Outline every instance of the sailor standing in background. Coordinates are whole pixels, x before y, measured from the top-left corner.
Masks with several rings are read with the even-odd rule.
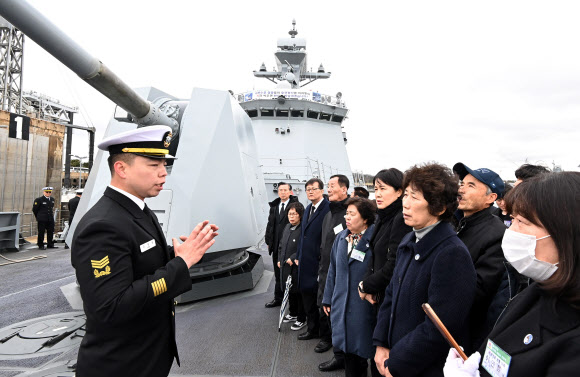
[[[69,213],[69,226],[72,225],[72,222],[81,197],[83,193],[83,189],[79,189],[76,191],[76,195],[74,198],[70,199],[68,203]]]
[[[44,235],[46,229],[47,237],[47,248],[54,248],[53,238],[55,222],[53,212],[55,201],[51,196],[53,187],[44,187],[43,190],[44,195],[35,199],[32,212],[33,211],[38,224],[38,233],[37,244],[39,249],[44,250],[46,249],[44,245]]]
[[[112,175],[111,182],[100,199],[80,220],[73,236],[71,258],[79,284],[86,318],[86,333],[79,348],[76,375],[81,377],[104,376],[129,376],[150,377],[167,376],[175,358],[179,361],[175,335],[174,298],[191,289],[190,267],[198,262],[215,241],[217,227],[205,221],[197,225],[188,237],[181,236],[182,243],[173,238],[173,248],[168,246],[156,216],[145,204],[144,199],[157,196],[163,188],[167,175],[165,159],[173,159],[168,150],[171,140],[171,129],[166,126],[148,126],[109,137],[99,144],[100,149],[110,151],[109,166]]]

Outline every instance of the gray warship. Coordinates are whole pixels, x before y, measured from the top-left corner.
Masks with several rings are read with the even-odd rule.
[[[333,96],[314,90],[304,89],[307,85],[319,79],[328,79],[332,75],[320,64],[316,72],[307,71],[306,39],[297,38],[296,21],[293,20],[289,38],[278,38],[275,55],[277,70],[267,71],[264,62],[258,71],[254,71],[254,76],[270,80],[277,85],[273,88],[266,88],[240,93],[236,95],[240,105],[251,119],[269,200],[277,197],[276,190],[278,182],[283,181],[293,185],[294,192],[305,205],[307,201],[303,188],[304,182],[313,177],[321,178],[324,183],[334,174],[344,174],[353,182],[351,169],[345,145],[347,140],[343,124],[347,117],[348,110],[340,92]]]
[[[308,178],[317,177],[326,180],[333,174],[352,176],[346,153],[342,124],[348,111],[338,95],[333,97],[301,89],[301,81],[331,77],[322,67],[316,72],[306,72],[305,40],[297,39],[294,26],[289,37],[278,41],[278,71],[258,70],[254,75],[278,81],[276,88],[235,94],[227,92],[196,88],[189,99],[180,99],[155,88],[131,89],[96,59],[88,54],[24,1],[8,0],[0,3],[0,14],[118,105],[106,131],[106,136],[138,127],[159,124],[171,126],[175,136],[171,152],[179,158],[168,170],[170,176],[162,193],[147,203],[157,214],[167,239],[184,233],[200,220],[210,218],[221,227],[221,243],[216,243],[201,265],[191,271],[193,289],[189,295],[176,298],[180,303],[176,312],[177,338],[183,367],[173,366],[172,376],[307,376],[324,375],[315,367],[330,356],[312,352],[317,340],[297,341],[296,336],[285,324],[279,332],[277,310],[263,308],[273,291],[273,275],[268,253],[258,246],[263,236],[267,214],[267,201],[276,196],[276,182],[283,180],[294,184],[296,194],[306,201],[301,189]],[[68,249],[60,247],[47,251],[32,248],[5,256],[0,277],[0,376],[72,376],[79,344],[83,335],[84,315]],[[109,180],[106,156],[98,152],[77,213],[76,221],[98,200]],[[288,151],[298,138],[313,135],[333,141],[322,146],[306,145],[302,151]],[[239,205],[235,213],[220,203],[226,192]],[[73,221],[69,238],[76,225]]]

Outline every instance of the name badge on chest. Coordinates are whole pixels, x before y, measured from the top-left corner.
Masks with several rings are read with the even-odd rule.
[[[156,246],[155,238],[151,240],[141,245],[140,244],[140,248],[141,252],[144,252]]]
[[[355,249],[353,249],[350,257],[358,261],[363,262],[365,257],[365,252]]]
[[[503,350],[492,341],[488,339],[485,353],[481,364],[484,369],[493,377],[506,377],[508,374],[509,367],[511,360],[511,356]]]
[[[345,229],[343,228],[342,224],[339,224],[333,228],[335,235],[339,233],[343,230]]]

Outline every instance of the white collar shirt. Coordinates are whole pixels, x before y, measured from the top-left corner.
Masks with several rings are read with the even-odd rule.
[[[142,210],[143,210],[145,206],[145,202],[137,197],[121,189],[111,185],[108,185],[110,188],[124,195],[130,199]]]

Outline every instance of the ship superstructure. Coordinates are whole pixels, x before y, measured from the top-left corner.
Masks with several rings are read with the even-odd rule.
[[[289,31],[290,37],[278,39],[276,56],[277,70],[267,71],[264,63],[254,74],[257,77],[265,78],[277,84],[274,88],[255,90],[238,94],[237,100],[251,119],[269,200],[276,198],[277,183],[281,181],[291,183],[301,202],[307,203],[303,184],[312,177],[317,177],[326,183],[333,174],[344,174],[352,181],[352,173],[345,145],[347,141],[343,127],[348,111],[340,92],[332,96],[304,87],[317,79],[328,79],[331,74],[321,64],[316,72],[307,71],[306,39],[297,38],[296,24],[293,20],[293,28]]]

